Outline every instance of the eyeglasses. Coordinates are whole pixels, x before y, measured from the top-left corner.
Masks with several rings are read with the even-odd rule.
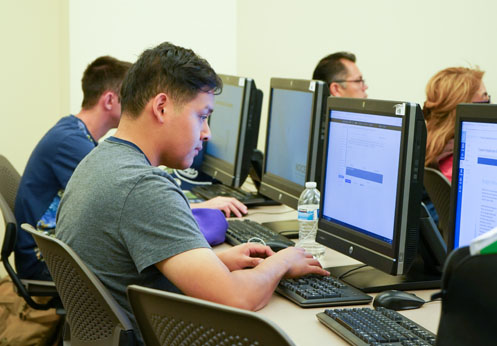
[[[471,103],[489,104],[491,103],[491,96],[489,95],[487,95],[488,99],[484,101],[475,101]]]
[[[361,79],[353,80],[335,80],[334,82],[338,83],[342,83],[346,82],[351,83],[360,83],[360,85],[362,88],[364,87],[366,82],[365,81],[364,79],[360,78]]]

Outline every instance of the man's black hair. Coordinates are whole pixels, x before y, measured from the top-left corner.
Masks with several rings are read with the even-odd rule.
[[[315,69],[313,75],[313,79],[325,81],[329,85],[334,82],[338,80],[344,80],[347,76],[347,69],[341,60],[343,59],[348,60],[352,62],[356,62],[356,57],[354,54],[347,52],[338,52],[329,55],[321,59]]]
[[[192,100],[200,91],[218,93],[222,90],[222,81],[212,68],[207,61],[195,54],[192,50],[176,46],[168,42],[164,42],[156,47],[144,51],[136,62],[131,68],[126,76],[121,89],[121,97],[122,113],[137,117],[143,110],[148,101],[157,94],[163,92],[170,96],[175,102],[182,103]]]

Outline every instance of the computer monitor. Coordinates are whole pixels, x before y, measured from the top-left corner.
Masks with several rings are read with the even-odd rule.
[[[300,195],[305,187],[305,182],[318,180],[319,176],[317,169],[319,151],[325,133],[321,131],[323,124],[323,117],[326,106],[326,99],[328,95],[328,89],[325,83],[321,81],[272,78],[270,82],[271,89],[269,102],[266,137],[265,153],[260,193],[272,199],[296,209]]]
[[[469,104],[460,104],[456,110],[456,114],[451,191],[451,197],[449,235],[449,250],[469,245],[472,239],[492,229],[497,226],[497,105]]]
[[[426,133],[426,128],[419,104],[383,100],[340,98],[329,97],[328,102],[328,114],[323,155],[322,177],[320,186],[321,200],[317,242],[364,263],[368,266],[354,271],[341,279],[366,292],[375,292],[387,289],[410,289],[438,287],[440,283],[440,274],[424,276],[424,270],[410,270],[418,255],[418,247]],[[358,266],[326,268],[335,276],[339,277]]]
[[[323,81],[275,78],[270,80],[270,93],[267,123],[265,152],[261,182],[259,193],[272,199],[296,209],[300,195],[305,188],[305,181],[319,181],[319,171],[318,166],[324,138],[324,115],[326,108],[326,99],[329,94],[329,89]],[[263,223],[268,227],[285,235],[293,236],[298,235],[298,224],[296,220]]]
[[[233,187],[240,187],[245,181],[250,169],[252,154],[257,145],[262,99],[262,91],[258,90],[253,79],[242,77],[226,75],[220,75],[223,82],[223,89],[221,94],[215,96],[215,105],[213,113],[209,120],[209,124],[212,135],[210,140],[204,148],[203,162],[201,168],[203,172],[224,184]]]

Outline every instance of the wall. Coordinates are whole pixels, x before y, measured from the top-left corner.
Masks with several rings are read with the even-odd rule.
[[[168,41],[192,49],[210,62],[216,71],[232,74],[236,72],[236,2],[231,0],[204,1],[200,0],[179,1],[175,0],[144,0],[139,2],[130,0],[87,0],[83,1],[72,1],[69,8],[70,38],[70,103],[72,112],[79,111],[82,98],[80,79],[87,64],[97,57],[103,55],[111,55],[117,58],[134,62],[142,51],[163,42]]]
[[[21,1],[1,1],[0,6],[0,29],[6,34],[2,36],[4,52],[0,58],[1,63],[0,104],[2,108],[0,147],[21,173],[31,151],[39,139],[61,116],[79,111],[82,98],[80,80],[86,65],[98,56],[108,54],[133,62],[145,48],[167,40],[193,49],[207,59],[219,73],[246,75],[253,78],[265,94],[262,125],[266,120],[269,82],[270,77],[310,78],[316,62],[326,54],[340,50],[348,50],[357,54],[359,67],[368,83],[370,97],[423,102],[425,85],[430,76],[442,68],[453,65],[478,65],[487,72],[484,79],[491,94],[497,86],[497,52],[491,43],[491,34],[497,31],[497,23],[490,18],[497,8],[497,2],[477,0],[470,3],[462,0],[416,1],[381,0],[377,1],[359,0],[352,2],[329,0],[300,1],[296,0],[228,0],[202,1],[145,0],[138,2],[130,0],[83,1],[51,0],[25,0]],[[259,147],[263,148],[263,136],[259,136]]]
[[[68,35],[68,19],[67,0],[33,0],[13,1],[0,1],[0,31],[2,35],[2,53],[0,57],[0,144],[0,153],[8,158],[21,174],[33,148],[46,131],[63,115],[67,113],[69,108],[69,97],[68,86],[69,82]],[[0,239],[3,240],[4,226],[2,217],[0,221]],[[0,278],[6,274],[2,265],[0,269]]]
[[[63,0],[48,0],[42,1],[34,0],[12,1],[0,1],[0,32],[2,32],[2,53],[0,57],[0,125],[0,150],[13,164],[19,172],[23,171],[32,149],[41,137],[60,117],[68,112],[68,84],[69,80],[68,69],[68,27],[67,2]]]
[[[239,0],[237,10],[237,74],[253,77],[265,94],[258,148],[263,149],[270,77],[287,77],[309,79],[318,61],[327,54],[344,50],[354,52],[358,59],[357,63],[369,86],[368,97],[418,102],[424,103],[424,89],[429,78],[438,71],[449,66],[478,66],[486,72],[484,81],[490,94],[497,92],[497,51],[492,42],[491,35],[497,31],[497,22],[492,18],[497,9],[497,2],[477,0],[470,3],[462,0],[416,1],[382,0],[375,1],[363,0],[350,1],[320,0],[305,1],[293,0]]]

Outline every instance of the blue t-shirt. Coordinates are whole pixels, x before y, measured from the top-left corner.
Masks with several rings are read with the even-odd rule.
[[[20,277],[28,279],[51,280],[45,264],[39,260],[39,254],[33,237],[19,227],[23,223],[28,223],[35,226],[60,191],[65,189],[66,185],[78,164],[97,144],[82,121],[75,116],[71,115],[62,118],[43,137],[32,152],[21,179],[15,203],[15,215],[18,226],[17,240],[15,250],[15,259],[17,271]]]

